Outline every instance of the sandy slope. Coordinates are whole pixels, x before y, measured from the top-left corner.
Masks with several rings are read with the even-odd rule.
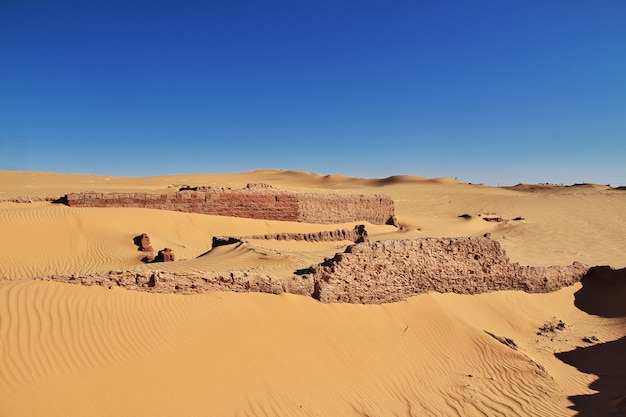
[[[333,225],[316,225],[288,222],[267,221],[132,208],[116,208],[96,209],[72,208],[59,204],[38,202],[33,204],[0,203],[0,226],[4,236],[0,243],[0,253],[4,254],[0,260],[0,278],[32,277],[57,273],[78,273],[121,268],[150,268],[140,261],[144,255],[133,243],[133,237],[145,232],[149,234],[153,246],[156,250],[166,247],[172,248],[180,262],[170,265],[156,264],[151,268],[183,270],[187,271],[205,269],[222,271],[236,269],[259,269],[283,265],[287,260],[289,265],[282,274],[317,263],[339,250],[336,242],[311,246],[321,253],[315,258],[299,256],[300,247],[294,242],[278,251],[262,250],[271,247],[271,243],[258,242],[257,247],[247,246],[233,253],[226,248],[210,253],[213,236],[234,236],[257,235],[284,232],[300,232],[304,233],[342,228],[353,228],[356,223]],[[391,226],[380,226],[368,225],[368,230],[385,232],[396,229]]]
[[[598,318],[579,311],[572,304],[575,287],[542,296],[510,292],[468,296],[430,294],[393,304],[377,306],[321,304],[311,299],[288,295],[214,293],[201,296],[166,296],[44,282],[12,282],[0,286],[3,323],[0,332],[3,347],[0,398],[4,398],[3,416],[45,415],[52,416],[117,415],[433,415],[572,415],[566,396],[593,393],[583,387],[595,380],[554,358],[553,348],[566,349],[580,344],[581,335],[596,334],[604,341],[626,331],[623,321]],[[557,318],[574,325],[555,341],[534,334],[543,323]],[[484,331],[514,339],[520,348],[517,352],[489,337]]]
[[[622,346],[626,331],[625,317],[602,317],[582,311],[573,304],[581,285],[542,295],[507,292],[470,296],[427,294],[389,305],[326,305],[301,296],[217,293],[198,296],[172,296],[20,280],[0,283],[0,416],[218,415],[433,415],[532,415],[553,416],[610,414],[616,384],[601,385],[599,398],[594,397],[594,370],[574,362],[582,371],[553,355],[585,345],[581,337],[595,335],[606,346]],[[367,226],[373,239],[474,235],[489,232],[502,243],[512,260],[533,265],[566,264],[575,260],[623,268],[626,226],[626,192],[595,186],[532,190],[494,188],[460,183],[455,180],[400,176],[379,180],[317,175],[296,171],[259,171],[237,174],[128,178],[0,171],[0,198],[55,196],[82,190],[143,190],[174,191],[177,184],[242,187],[249,182],[266,182],[283,189],[320,192],[386,193],[394,199],[399,220],[408,230],[400,233],[390,226]],[[342,242],[319,243],[252,241],[238,248],[222,247],[209,252],[212,236],[329,230],[355,225],[314,225],[229,218],[139,209],[77,209],[47,202],[24,204],[0,202],[0,278],[25,278],[54,273],[73,273],[120,268],[146,268],[131,238],[147,231],[155,248],[171,247],[182,261],[158,267],[176,270],[250,269],[282,277],[342,250]],[[565,321],[566,329],[545,335],[535,334],[546,321]],[[508,220],[520,216],[525,220],[496,223],[483,221],[479,214],[494,213]],[[514,339],[520,349],[512,350],[484,332]],[[467,212],[471,219],[457,217]]]

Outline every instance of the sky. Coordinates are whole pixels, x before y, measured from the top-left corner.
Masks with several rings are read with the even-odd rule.
[[[522,183],[596,183],[626,186],[626,1],[528,0],[300,1],[232,1],[0,0],[0,169],[130,176],[238,172],[256,169],[289,169],[372,178],[403,174],[457,178],[465,182],[507,185]]]

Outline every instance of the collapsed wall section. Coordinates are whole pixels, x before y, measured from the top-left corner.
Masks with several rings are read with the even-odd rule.
[[[385,303],[401,300],[414,295],[432,291],[471,294],[500,290],[518,290],[533,293],[554,291],[579,281],[588,272],[588,267],[579,263],[567,266],[533,267],[511,263],[497,241],[484,237],[402,240],[355,244],[348,247],[345,252],[311,269],[311,277],[315,283],[314,297],[324,302],[371,303]]]
[[[173,193],[99,193],[95,192],[71,193],[66,196],[67,204],[72,207],[133,207],[168,210],[204,214],[258,219],[328,224],[358,221],[365,221],[375,224],[385,224],[394,221],[394,204],[390,197],[383,195],[323,194],[285,192],[269,188],[223,189],[204,187],[202,191],[186,190]]]

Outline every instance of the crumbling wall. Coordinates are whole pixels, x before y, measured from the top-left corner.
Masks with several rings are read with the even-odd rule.
[[[222,246],[240,242],[246,240],[290,240],[312,242],[350,241],[357,243],[368,241],[368,234],[364,225],[358,225],[351,229],[341,229],[326,231],[303,233],[280,233],[259,235],[243,236],[217,236],[213,238],[213,247]]]
[[[511,263],[497,241],[484,237],[403,240],[353,244],[342,253],[289,279],[281,279],[257,273],[237,271],[224,273],[208,272],[192,272],[132,271],[124,270],[82,275],[56,275],[39,278],[47,280],[111,287],[117,286],[135,290],[163,293],[193,294],[214,291],[259,292],[279,294],[284,292],[314,297],[322,302],[369,303],[387,303],[401,300],[414,295],[432,291],[471,294],[502,290],[519,290],[533,293],[554,291],[579,281],[590,269],[579,262],[569,266],[533,267]]]
[[[310,279],[298,277],[288,280],[277,278],[262,274],[240,271],[234,271],[221,273],[205,271],[199,272],[174,272],[143,270],[117,270],[113,271],[83,274],[60,274],[36,278],[42,280],[78,284],[89,286],[96,285],[108,288],[119,287],[137,291],[170,294],[198,294],[219,291],[244,292],[257,292],[274,294],[289,293],[310,296],[313,292],[313,283]]]
[[[410,296],[431,291],[471,294],[500,290],[519,290],[532,293],[554,291],[578,281],[586,274],[588,267],[579,263],[567,266],[533,267],[511,263],[497,241],[484,237],[455,238],[384,241],[351,245],[342,253],[311,269],[311,277],[315,283],[314,297],[323,302],[383,303],[401,300]]]
[[[72,207],[133,207],[168,210],[185,212],[259,219],[329,224],[356,221],[365,221],[375,224],[385,224],[394,219],[394,207],[392,198],[384,195],[370,195],[293,193],[257,186],[241,189],[226,189],[205,187],[180,191],[173,193],[99,193],[95,192],[71,193],[66,196],[67,204]]]

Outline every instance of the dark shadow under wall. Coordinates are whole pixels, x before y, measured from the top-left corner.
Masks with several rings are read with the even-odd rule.
[[[557,358],[585,373],[598,375],[598,379],[589,385],[589,388],[598,392],[594,394],[572,396],[568,398],[575,404],[569,408],[578,412],[577,416],[582,417],[626,417],[626,335],[618,340],[602,343],[587,347],[580,347],[568,352],[556,353]],[[604,266],[591,268],[581,281],[583,287],[575,293],[575,305],[581,310],[591,314],[611,318],[623,317],[626,322],[626,268],[615,270]]]
[[[66,195],[65,195],[52,200],[50,201],[54,204],[62,204],[68,206],[69,206],[68,200]]]

